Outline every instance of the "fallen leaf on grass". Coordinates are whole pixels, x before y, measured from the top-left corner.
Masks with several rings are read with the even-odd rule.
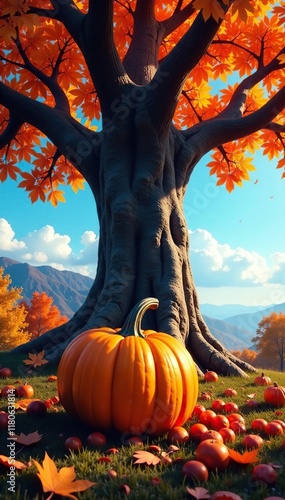
[[[251,399],[253,399],[256,395],[256,393],[250,393],[252,394],[248,394],[247,397]]]
[[[31,399],[22,399],[16,402],[15,404],[15,408],[16,410],[20,409],[25,411],[30,403],[34,401],[40,401],[40,400],[36,398],[37,399],[33,399],[29,398]]]
[[[140,451],[136,451],[133,455],[133,457],[137,459],[134,463],[135,464],[140,464],[155,465],[159,463],[160,463],[160,458],[157,456],[147,451],[143,450],[138,450]]]
[[[210,495],[208,490],[202,487],[198,487],[192,488],[186,487],[187,492],[191,495],[197,500],[199,500],[211,498],[211,495]]]
[[[41,440],[42,439],[42,435],[39,435],[38,431],[35,431],[35,432],[25,435],[24,433],[20,433],[20,435],[14,435],[15,441],[17,441],[17,443],[27,446],[28,446],[37,442]]]
[[[260,460],[256,457],[259,451],[259,449],[254,449],[250,451],[246,451],[242,454],[232,449],[229,449],[229,454],[232,459],[237,462],[243,464],[247,464],[254,463]]]
[[[10,457],[4,455],[0,455],[0,463],[9,468],[12,466],[20,470],[28,467],[27,466],[27,465]]]
[[[23,360],[23,363],[26,365],[31,365],[35,368],[43,365],[49,362],[48,361],[44,359],[44,351],[42,351],[37,354],[30,353],[28,354],[29,358],[30,359]]]
[[[74,470],[74,466],[62,468],[58,471],[54,461],[49,456],[45,451],[45,457],[41,465],[34,458],[33,461],[38,471],[37,475],[41,481],[44,492],[49,492],[78,500],[71,492],[77,492],[84,491],[94,485],[96,483],[85,480],[78,480],[74,481],[76,475]],[[51,498],[51,494],[49,498]]]
[[[57,381],[57,376],[53,375],[50,375],[47,379],[48,382],[53,382]]]

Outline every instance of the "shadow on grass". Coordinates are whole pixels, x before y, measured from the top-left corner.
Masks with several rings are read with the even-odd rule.
[[[29,359],[29,355],[20,353],[16,354],[11,351],[0,351],[0,367],[7,367],[11,369],[13,374],[13,378],[17,378],[21,379],[27,377],[31,377],[36,376],[53,374],[57,372],[57,364],[51,363],[49,362],[42,366],[36,367],[36,369],[28,365],[23,362],[24,360]]]

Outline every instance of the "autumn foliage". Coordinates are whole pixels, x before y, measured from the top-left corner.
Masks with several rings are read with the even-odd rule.
[[[27,326],[26,319],[26,312],[24,306],[18,303],[21,298],[21,288],[10,287],[11,281],[9,275],[4,275],[4,270],[0,267],[0,350],[9,350],[29,340],[31,335],[26,330]]]
[[[258,352],[259,361],[263,367],[275,368],[281,371],[284,371],[285,365],[285,314],[281,312],[279,313],[273,312],[270,314],[262,318],[258,325],[256,335],[252,340]]]
[[[45,292],[41,293],[35,291],[29,303],[23,302],[27,314],[26,319],[28,325],[27,329],[31,335],[31,338],[36,338],[40,336],[46,332],[66,322],[68,318],[60,313],[60,311],[57,306],[53,304],[53,298],[47,295]]]
[[[255,362],[257,355],[256,351],[246,348],[242,350],[233,350],[232,353],[237,357],[248,363],[249,363],[254,366],[257,366]]]
[[[183,35],[191,27],[200,9],[205,21],[212,17],[217,22],[224,18],[221,28],[201,59],[191,71],[178,100],[174,120],[177,127],[186,129],[219,116],[226,119],[234,113],[250,118],[255,112],[267,111],[267,103],[281,90],[284,80],[285,57],[283,32],[285,13],[284,3],[267,0],[250,1],[212,0],[177,1],[165,2],[158,0],[153,2],[156,16],[160,43],[157,56],[161,61],[172,50]],[[13,99],[16,92],[43,103],[42,112],[48,112],[55,106],[63,111],[72,125],[74,119],[83,123],[85,131],[97,129],[95,125],[101,116],[100,103],[84,57],[68,28],[73,23],[61,22],[62,19],[79,20],[88,12],[88,0],[60,2],[61,8],[47,0],[3,0],[0,21],[0,59],[1,81],[11,90]],[[1,144],[0,182],[10,178],[19,181],[19,187],[26,190],[32,202],[48,200],[54,205],[64,200],[63,184],[69,184],[75,192],[83,187],[84,177],[45,135],[45,131],[29,124],[29,120],[22,120],[10,110],[4,97],[0,99],[1,107],[0,131],[4,135]],[[254,169],[253,160],[254,153],[259,150],[271,160],[278,159],[277,168],[281,169],[281,176],[285,178],[284,139],[284,97],[282,103],[276,99],[272,106],[272,123],[268,126],[214,148],[211,159],[208,164],[210,175],[216,175],[218,185],[224,184],[229,192],[247,180]],[[134,0],[114,1],[114,36],[119,56],[123,59],[126,55],[133,34],[136,4]]]

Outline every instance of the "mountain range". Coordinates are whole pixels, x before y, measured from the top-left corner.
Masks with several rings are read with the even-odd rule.
[[[70,318],[83,303],[93,283],[92,279],[83,275],[69,271],[60,271],[50,266],[32,266],[26,263],[21,263],[5,257],[0,257],[0,267],[4,268],[4,273],[9,275],[12,282],[12,286],[22,288],[22,296],[24,300],[28,302],[32,297],[33,293],[37,291],[40,293],[44,292],[51,297],[53,297],[53,302],[63,314]]]
[[[29,301],[32,297],[34,291],[43,292],[53,298],[53,302],[63,314],[70,318],[78,309],[84,301],[93,283],[92,279],[75,272],[58,270],[50,266],[32,266],[26,263],[21,263],[6,257],[0,257],[0,267],[4,268],[4,273],[9,275],[12,282],[11,286],[22,288],[22,296],[24,300]],[[200,308],[205,321],[213,335],[229,350],[241,350],[245,348],[249,348],[252,344],[251,340],[255,335],[257,326],[262,317],[267,315],[273,311],[285,313],[285,303],[263,308],[236,304],[216,306],[211,304],[201,304]]]

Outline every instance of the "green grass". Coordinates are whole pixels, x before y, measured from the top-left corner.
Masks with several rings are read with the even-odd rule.
[[[107,445],[100,449],[91,449],[87,444],[87,434],[97,429],[91,429],[73,420],[60,405],[58,413],[51,410],[43,417],[32,417],[19,410],[16,416],[16,434],[22,432],[26,434],[36,431],[43,435],[42,440],[33,445],[18,450],[16,458],[24,463],[35,459],[42,462],[45,451],[54,459],[58,467],[75,465],[76,479],[87,479],[97,484],[83,493],[74,494],[81,499],[90,499],[111,500],[124,496],[119,486],[126,483],[131,489],[130,499],[158,499],[175,500],[191,498],[187,493],[186,486],[194,487],[200,485],[191,483],[182,476],[182,466],[185,461],[195,458],[196,444],[189,439],[172,458],[180,457],[183,461],[166,465],[161,463],[156,466],[135,466],[131,457],[138,447],[128,445],[124,437],[111,433],[107,435]],[[240,494],[243,500],[262,500],[271,495],[285,496],[285,451],[282,447],[285,435],[270,439],[261,434],[266,441],[259,453],[260,463],[271,463],[284,467],[276,469],[279,478],[274,486],[255,483],[249,478],[253,465],[242,466],[232,462],[224,472],[212,472],[207,482],[201,485],[212,493],[219,490],[227,490]],[[265,418],[268,422],[276,418],[285,420],[285,408],[281,409],[282,415],[276,416],[275,409],[263,403],[264,388],[253,385],[255,375],[250,375],[248,379],[233,377],[220,377],[216,384],[206,384],[200,380],[200,392],[204,391],[211,392],[211,402],[202,402],[206,408],[210,408],[213,400],[217,398],[236,402],[246,421],[248,433],[253,433],[250,429],[251,422],[256,418]],[[0,387],[19,379],[31,383],[35,389],[35,397],[44,400],[56,394],[56,383],[47,383],[47,375],[51,373],[56,374],[55,368],[48,365],[37,373],[30,374],[29,379],[23,368],[22,357],[7,358],[0,352],[0,364],[12,367],[14,377],[0,381]],[[48,497],[49,493],[43,494],[41,484],[36,475],[36,467],[32,466],[16,474],[16,494],[12,495],[7,489],[7,476],[8,468],[0,465],[0,499],[41,500]],[[83,441],[83,448],[78,452],[69,452],[64,447],[65,438],[76,435]],[[145,450],[150,443],[158,444],[165,452],[169,445],[165,436],[154,439],[145,440],[143,446]],[[2,428],[0,436],[0,454],[9,455],[6,432]],[[260,402],[258,409],[252,410],[245,403],[250,393],[256,393],[256,397]],[[111,457],[111,463],[97,461],[100,457],[104,456],[107,449],[113,447],[120,451]],[[285,374],[273,371],[265,373],[281,385],[285,385]],[[227,398],[222,395],[226,387],[233,387],[239,392],[236,398]],[[236,442],[229,446],[240,452],[244,450],[241,444],[242,437],[237,437]],[[111,480],[108,475],[108,469],[114,469],[117,473],[117,477]],[[0,403],[0,410],[6,410],[7,404],[3,397]],[[155,476],[161,480],[157,486],[152,485],[151,481]],[[190,420],[184,425],[187,429],[195,420]]]

